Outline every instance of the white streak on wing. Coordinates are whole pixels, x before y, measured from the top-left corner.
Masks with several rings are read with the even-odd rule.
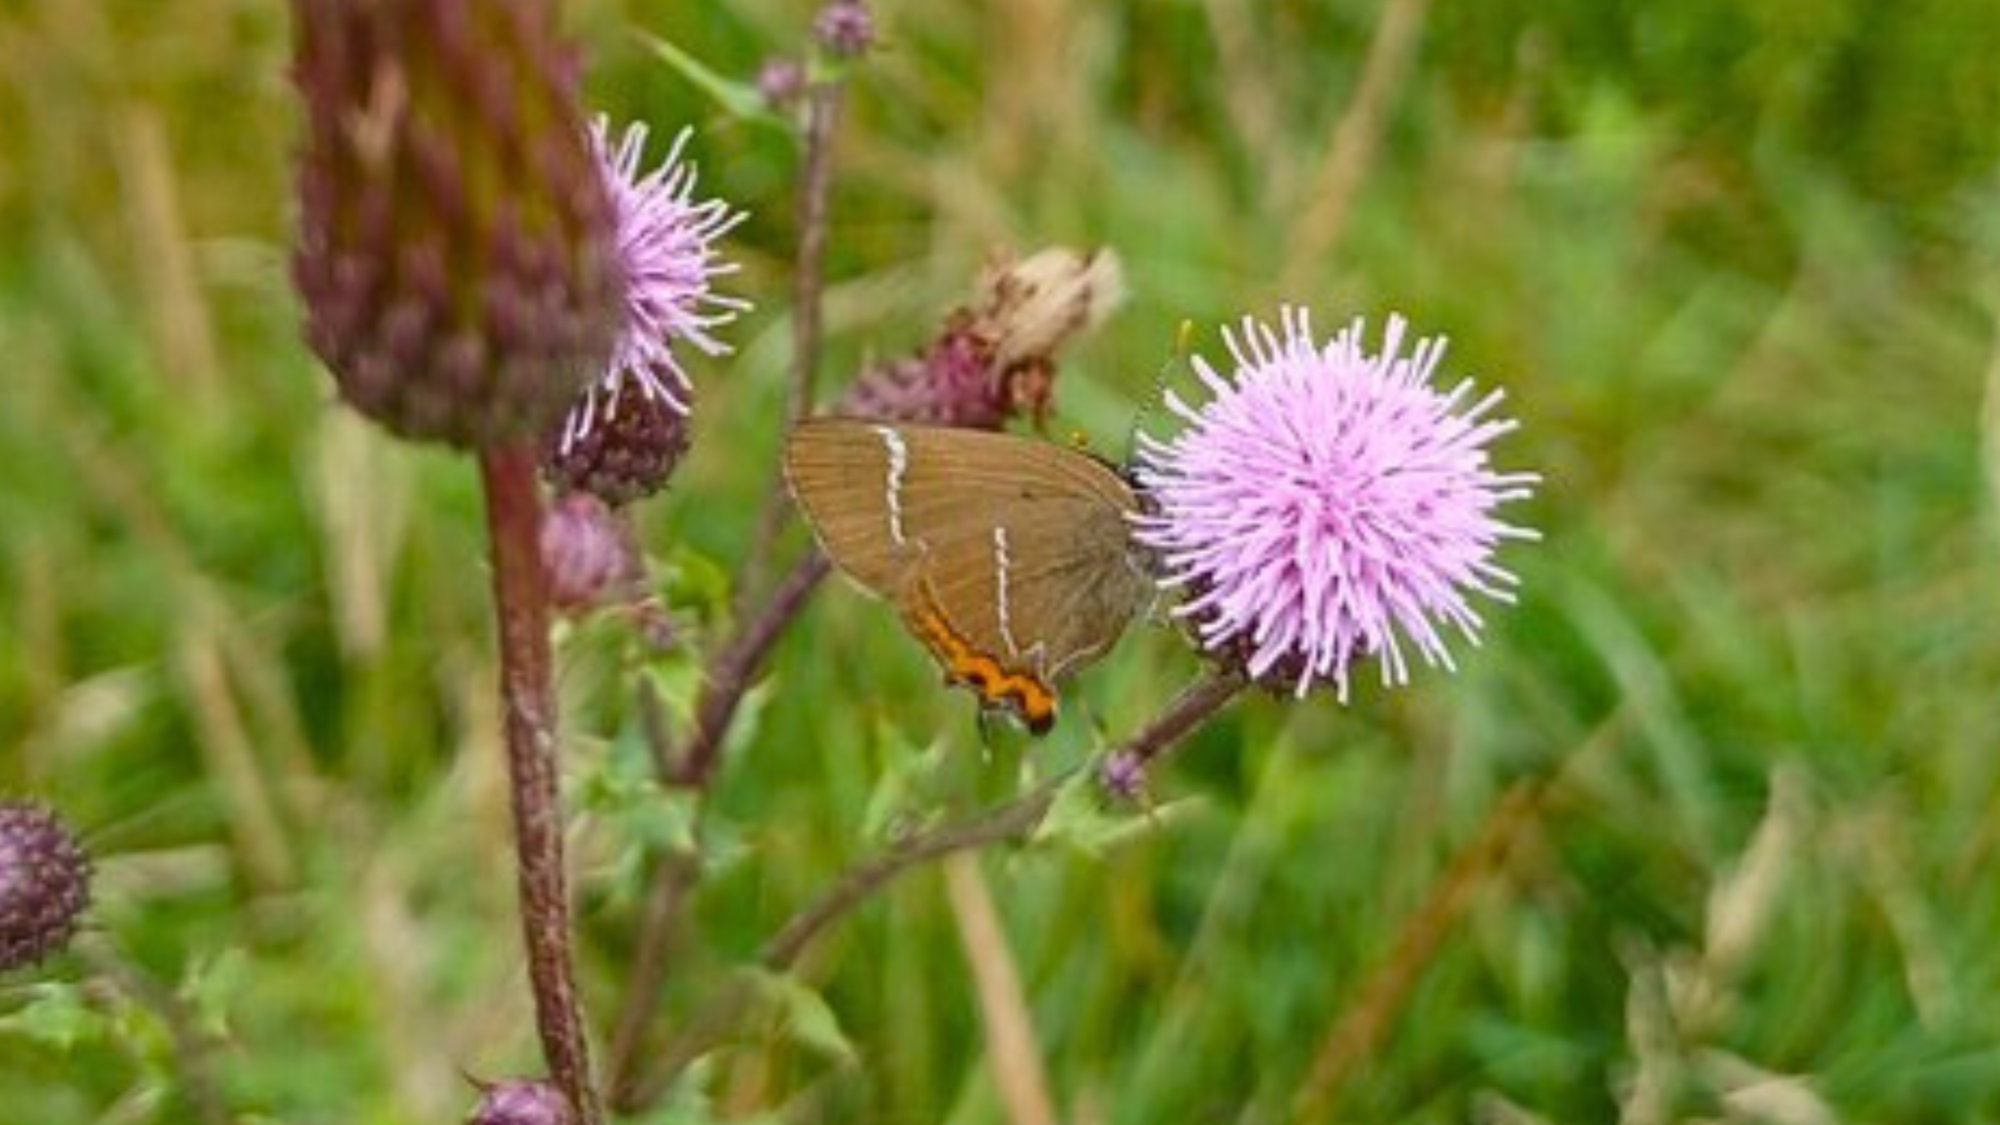
[[[1008,647],[1011,656],[1018,657],[1020,651],[1011,629],[1009,594],[1009,575],[1011,564],[1006,527],[996,525],[993,529],[993,536],[996,582],[996,606],[998,626],[1001,637]]]
[[[888,459],[885,496],[888,513],[890,535],[895,545],[902,546],[907,542],[902,519],[901,492],[908,466],[908,447],[902,435],[891,426],[879,425],[874,428],[884,441]]]

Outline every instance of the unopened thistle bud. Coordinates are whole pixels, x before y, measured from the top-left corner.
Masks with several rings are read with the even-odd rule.
[[[819,12],[813,23],[814,37],[823,49],[835,57],[852,58],[862,55],[875,44],[876,30],[873,15],[861,0],[831,0]]]
[[[540,437],[601,367],[616,332],[623,281],[614,247],[611,205],[577,103],[577,63],[557,39],[554,5],[541,0],[478,3],[464,0],[294,0],[297,40],[294,76],[307,110],[295,278],[305,306],[307,338],[353,406],[403,436],[481,449]]]
[[[0,972],[32,965],[67,946],[89,901],[90,862],[74,834],[53,813],[30,803],[0,802]]]
[[[505,1080],[480,1085],[481,1099],[466,1125],[573,1125],[576,1119],[570,1103],[558,1088],[546,1081]]]
[[[611,601],[634,601],[643,593],[644,566],[627,521],[595,497],[584,492],[572,492],[559,497],[546,512],[540,528],[540,547],[551,600],[560,610],[585,610]]]

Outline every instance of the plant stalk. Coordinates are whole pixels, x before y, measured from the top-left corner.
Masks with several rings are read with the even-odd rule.
[[[480,457],[486,500],[500,651],[501,687],[522,926],[539,1036],[550,1073],[574,1107],[579,1125],[599,1125],[603,1115],[592,1079],[584,1019],[575,980],[556,749],[547,592],[539,545],[541,515],[534,450],[525,446],[488,451]]]

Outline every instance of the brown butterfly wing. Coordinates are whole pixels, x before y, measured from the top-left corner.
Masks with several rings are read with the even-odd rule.
[[[967,683],[986,700],[1029,710],[1029,696],[1054,700],[1050,681],[1109,648],[1150,597],[1151,586],[1135,561],[1125,515],[1137,507],[1132,491],[1116,473],[1085,455],[1046,443],[1005,434],[848,420],[813,420],[796,427],[787,446],[787,481],[835,565],[873,592],[896,602],[910,628],[957,682]]]
[[[1107,651],[1151,598],[1152,587],[1133,555],[1124,508],[1113,507],[1096,496],[1067,495],[999,508],[971,534],[950,537],[932,547],[918,575],[933,589],[935,601],[951,610],[951,622],[972,644],[1012,669],[1030,672],[1051,683]]]
[[[920,547],[908,537],[902,513],[891,508],[890,497],[898,493],[909,468],[907,445],[891,426],[847,420],[819,419],[803,422],[792,430],[786,445],[784,469],[789,489],[799,504],[826,553],[840,569],[879,597],[893,597],[920,557]]]

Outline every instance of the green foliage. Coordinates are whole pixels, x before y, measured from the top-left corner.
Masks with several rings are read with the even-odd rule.
[[[1132,298],[1064,370],[1053,433],[1081,430],[1115,453],[1191,320],[1195,354],[1219,354],[1218,324],[1299,301],[1330,322],[1397,309],[1454,339],[1445,367],[1505,388],[1522,425],[1496,456],[1548,478],[1524,515],[1546,538],[1508,551],[1524,592],[1460,668],[1387,693],[1363,675],[1352,706],[1248,697],[1185,743],[1155,777],[1152,815],[1108,808],[1079,780],[1043,829],[1066,846],[996,847],[982,864],[1058,1116],[1112,1124],[1285,1120],[1332,1033],[1364,1008],[1455,856],[1521,778],[1558,778],[1505,871],[1481,874],[1342,1084],[1335,1121],[1973,1121],[2000,1116],[1999,564],[1990,518],[1993,251],[2000,246],[2000,25],[1986,0],[1433,2],[1343,229],[1318,261],[1293,261],[1324,156],[1360,76],[1381,5],[1354,0],[882,6],[882,50],[856,66],[837,161],[824,387],[920,343],[994,248],[1064,241],[1119,250]],[[403,1124],[458,1120],[472,1100],[460,1076],[529,1073],[537,1052],[520,974],[477,489],[460,459],[396,445],[338,410],[300,343],[284,268],[296,130],[282,5],[77,0],[0,8],[0,791],[45,797],[83,826],[102,867],[93,922],[132,977],[80,956],[0,981],[0,1125],[199,1119],[188,1033],[236,1120]],[[561,684],[588,1001],[602,1029],[618,1006],[655,865],[700,855],[657,1006],[663,1040],[742,981],[770,935],[860,861],[1072,768],[1155,713],[1199,670],[1170,628],[1142,627],[1079,682],[1049,740],[985,745],[969,711],[881,608],[830,582],[783,641],[702,807],[654,782],[632,690],[645,675],[685,731],[706,647],[731,633],[734,572],[773,480],[784,396],[794,143],[747,100],[763,57],[803,52],[805,4],[571,5],[599,105],[667,134],[691,121],[704,186],[747,207],[731,290],[755,299],[727,360],[690,362],[700,393],[691,459],[640,524],[684,646],[657,657],[608,619],[563,631]],[[1003,1122],[962,921],[932,869],[920,866],[828,930],[639,1121]]]

